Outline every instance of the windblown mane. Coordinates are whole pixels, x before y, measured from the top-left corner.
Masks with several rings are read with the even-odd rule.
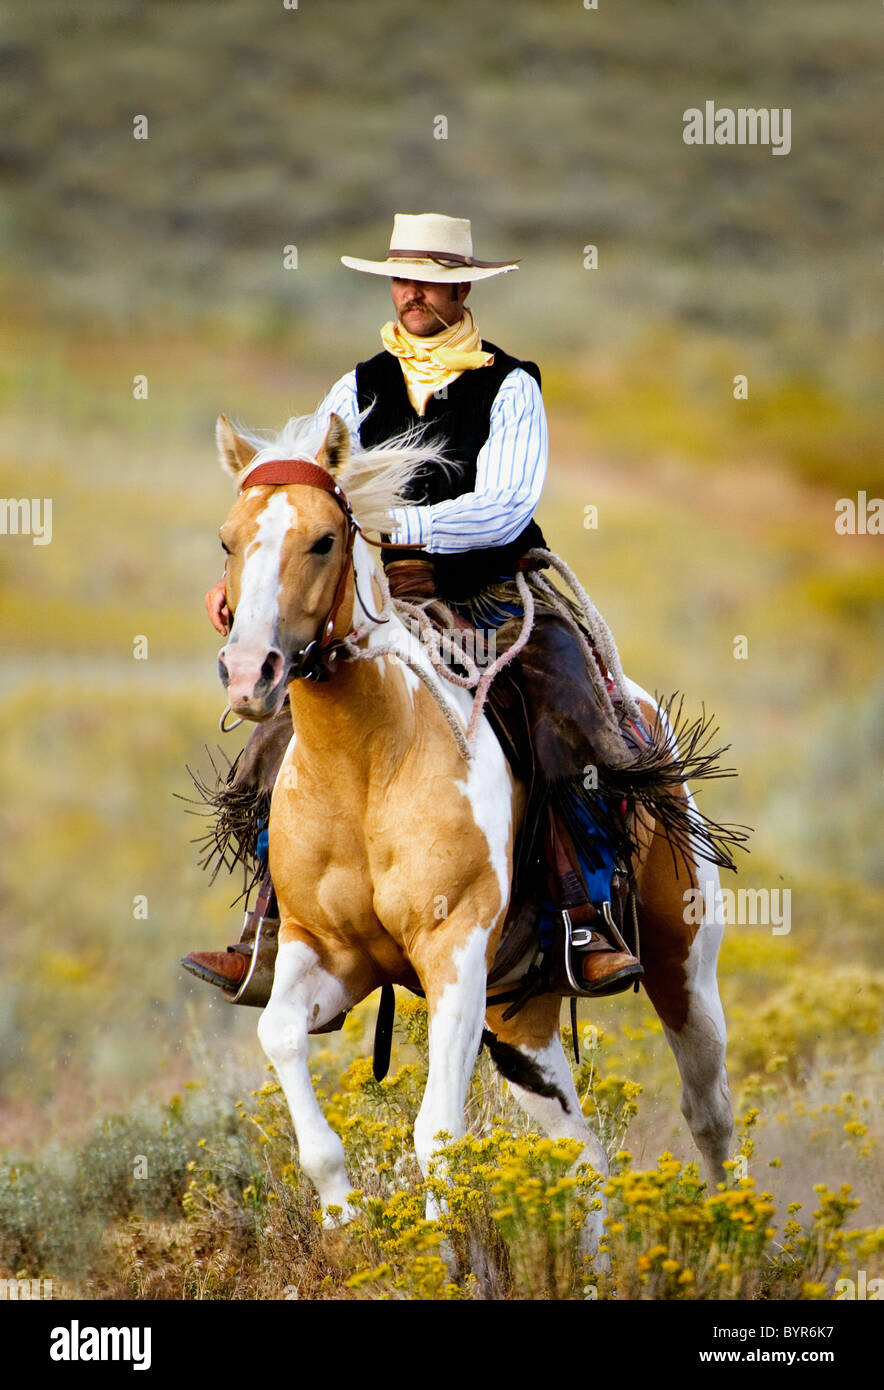
[[[345,492],[359,525],[369,530],[385,532],[393,528],[391,508],[416,504],[413,498],[405,498],[405,491],[412,479],[426,467],[449,470],[458,467],[445,457],[443,442],[427,440],[427,426],[417,426],[389,440],[384,446],[364,449],[358,435],[351,428],[351,451],[349,460],[335,475]],[[277,434],[257,433],[237,426],[238,433],[258,451],[250,466],[283,458],[305,458],[324,466],[319,456],[327,431],[327,425],[317,424],[315,414],[291,418]],[[368,413],[358,416],[356,430]]]

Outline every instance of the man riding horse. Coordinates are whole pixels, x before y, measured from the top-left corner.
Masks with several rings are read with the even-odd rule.
[[[444,442],[452,466],[421,474],[413,486],[413,504],[394,511],[397,528],[386,540],[381,556],[393,596],[423,603],[441,599],[461,627],[484,633],[509,630],[522,615],[514,575],[543,566],[543,559],[525,557],[546,544],[534,517],[547,469],[547,427],[537,365],[514,358],[480,336],[466,302],[472,283],[517,269],[516,262],[478,260],[473,256],[470,221],[439,215],[396,215],[389,252],[382,262],[342,257],[344,266],[390,279],[396,318],[381,329],[382,351],[337,381],[316,412],[316,422],[326,426],[332,413],[342,417],[367,449],[422,427],[430,439]],[[564,789],[587,786],[586,773],[626,768],[640,757],[643,736],[635,727],[616,730],[602,710],[587,665],[587,634],[553,607],[538,604],[530,636],[502,687],[503,703],[518,704],[534,783]],[[535,874],[548,881],[552,910],[567,910],[580,993],[610,994],[633,986],[643,970],[615,924],[618,877],[628,836],[616,833],[623,805],[599,796],[599,812],[586,816],[587,799],[572,795],[548,801],[539,837],[546,853],[533,861]],[[235,995],[249,971],[257,918],[273,917],[272,885],[266,873],[241,942],[223,952],[192,952],[182,963],[193,973]],[[274,717],[259,726],[235,769],[237,792],[269,792],[293,730],[287,707]],[[224,577],[205,598],[214,628],[226,635],[230,624]],[[601,659],[596,658],[609,690],[613,685]]]

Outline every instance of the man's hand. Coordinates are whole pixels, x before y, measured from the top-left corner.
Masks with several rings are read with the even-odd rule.
[[[206,609],[213,626],[221,635],[227,635],[230,629],[231,616],[226,599],[226,574],[205,596]]]

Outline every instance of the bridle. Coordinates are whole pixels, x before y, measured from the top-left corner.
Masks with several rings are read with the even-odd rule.
[[[250,469],[240,488],[240,493],[254,486],[283,486],[291,484],[301,484],[318,488],[333,497],[342,511],[347,527],[344,562],[331,605],[316,637],[292,656],[285,681],[295,679],[328,680],[345,643],[332,635],[345,594],[348,576],[353,566],[353,547],[357,531],[371,544],[379,546],[386,543],[374,541],[362,532],[343,489],[326,470],[309,459],[284,459],[265,462]],[[371,614],[359,592],[354,568],[354,583],[359,601],[367,615],[377,622],[387,622],[388,618]]]

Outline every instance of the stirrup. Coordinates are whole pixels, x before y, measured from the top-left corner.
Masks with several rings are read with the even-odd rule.
[[[234,993],[224,991],[229,1003],[265,1007],[269,1000],[273,982],[278,945],[279,917],[260,917],[253,926],[252,922],[253,914],[248,914],[241,939],[242,944],[251,944],[249,967],[243,980]]]
[[[582,951],[595,951],[616,950],[634,956],[612,919],[609,901],[601,906],[601,914],[605,923],[614,939],[614,945],[608,942],[604,933],[593,927],[585,926],[574,926],[568,909],[562,909],[560,914],[562,925],[560,968],[568,988],[562,991],[574,997],[597,997],[625,990],[638,981],[644,973],[640,963],[594,985],[587,982],[575,967]],[[602,945],[595,945],[597,939]]]
[[[549,959],[549,979],[553,991],[564,996],[588,998],[599,997],[621,992],[633,986],[637,989],[644,972],[639,960],[625,940],[614,918],[610,900],[599,905],[591,904],[598,925],[575,924],[572,918],[573,909],[561,908],[557,915],[560,925]],[[631,957],[635,962],[607,978],[591,983],[584,979],[579,965],[581,952],[621,952]]]

